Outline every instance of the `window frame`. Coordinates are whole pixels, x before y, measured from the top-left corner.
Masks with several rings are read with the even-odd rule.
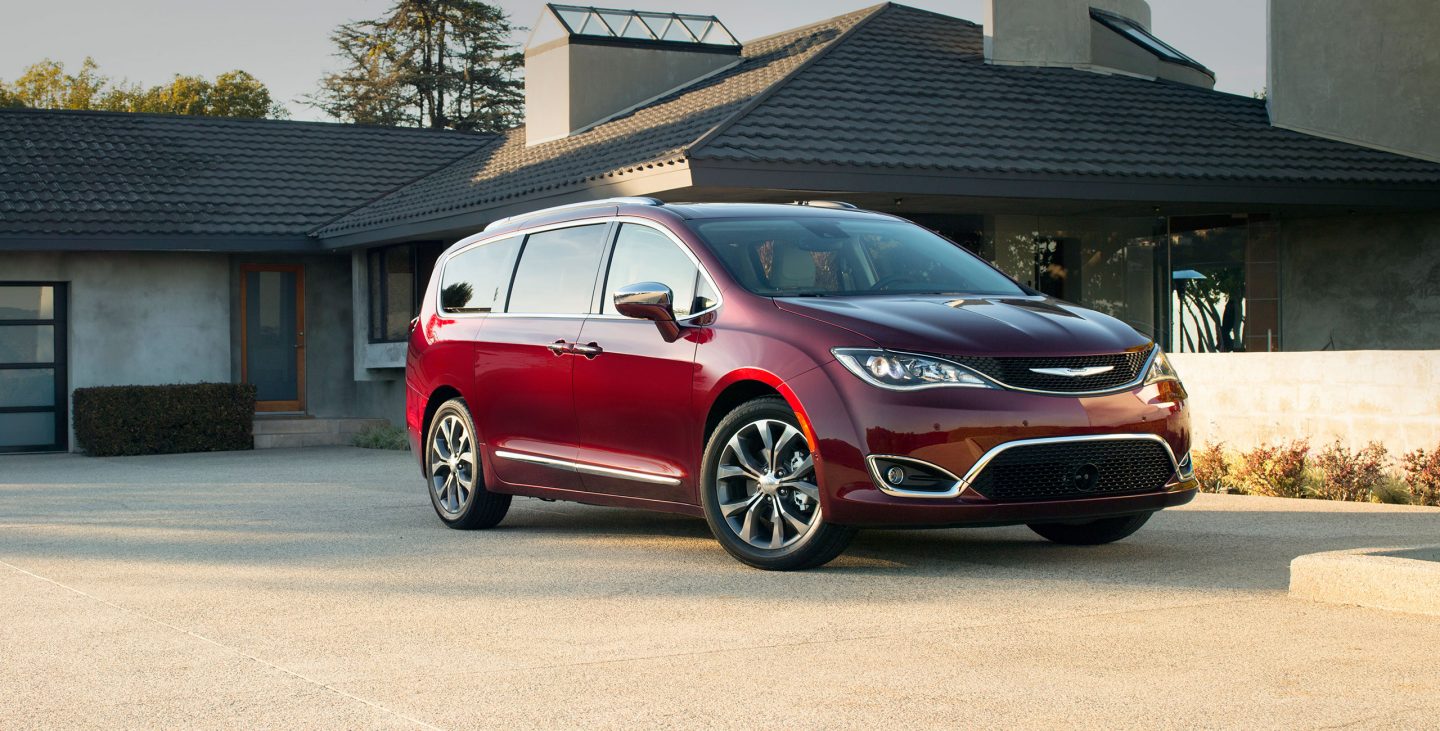
[[[585,318],[595,316],[595,292],[603,280],[597,280],[607,268],[608,255],[613,245],[613,239],[619,228],[617,220],[611,216],[594,219],[584,219],[515,232],[523,238],[510,275],[502,312],[492,313],[518,317],[561,318]],[[606,227],[601,234],[599,254],[596,267],[596,272],[591,279],[592,292],[586,306],[592,312],[576,313],[556,313],[510,312],[515,286],[515,280],[530,244],[531,236],[571,228],[581,228],[602,225]]]
[[[70,377],[69,331],[70,327],[69,281],[17,280],[0,281],[2,286],[52,288],[52,308],[49,318],[17,318],[0,320],[4,326],[29,327],[52,327],[53,347],[50,362],[7,362],[2,366],[7,370],[52,370],[52,402],[50,406],[0,406],[0,414],[31,413],[53,413],[54,442],[50,444],[0,446],[0,454],[59,452],[69,451],[70,445]]]
[[[1164,61],[1193,68],[1214,78],[1214,73],[1197,60],[1182,52],[1161,39],[1152,32],[1126,16],[1092,7],[1089,11],[1091,19],[1154,56]]]
[[[715,293],[715,304],[703,310],[691,313],[676,318],[676,322],[685,322],[712,312],[719,307],[719,290],[703,265],[690,249],[671,232],[661,226],[643,223],[638,220],[617,220],[615,228],[611,233],[605,252],[600,278],[597,284],[597,292],[590,308],[596,312],[591,316],[596,317],[631,319],[617,313],[604,311],[611,295],[607,287],[620,241],[620,235],[626,225],[639,225],[657,232],[685,255],[696,271],[691,303],[700,296],[702,279],[708,284],[711,291]]]
[[[508,238],[520,237],[522,241],[506,283],[504,310],[485,313],[468,313],[448,312],[441,308],[439,287],[435,293],[433,303],[437,312],[448,318],[493,317],[557,318],[565,319],[588,318],[626,320],[634,319],[616,313],[599,314],[598,298],[606,295],[603,289],[614,247],[621,224],[632,223],[650,227],[662,233],[690,259],[715,295],[715,300],[711,307],[689,315],[676,322],[689,322],[716,312],[723,304],[722,289],[701,260],[674,232],[659,222],[634,216],[610,216],[589,217],[516,230],[497,232],[481,232],[458,242],[440,256],[435,269],[443,280],[444,271],[452,259],[471,249]],[[526,244],[530,235],[556,229],[610,223],[610,229],[606,234],[604,246],[589,309],[597,311],[587,314],[525,313],[508,313],[510,293],[514,285],[514,278]]]
[[[420,269],[421,250],[426,247],[438,247],[442,243],[428,240],[404,242],[366,249],[366,266],[367,310],[366,314],[367,342],[371,344],[406,342],[409,336],[408,328],[396,337],[388,337],[384,331],[385,317],[389,310],[390,298],[390,288],[386,268],[390,252],[406,248],[409,262],[412,293],[411,318],[415,317],[421,309],[429,282],[428,278],[422,281]],[[431,277],[444,255],[442,250],[431,269]],[[380,272],[377,292],[376,287],[376,271]],[[377,324],[381,334],[377,337]],[[380,319],[377,323],[377,312]]]

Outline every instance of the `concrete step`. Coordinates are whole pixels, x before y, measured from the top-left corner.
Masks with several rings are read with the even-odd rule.
[[[308,447],[315,446],[342,446],[351,444],[354,435],[366,428],[388,424],[385,419],[357,418],[323,418],[300,416],[256,416],[253,428],[255,449]]]

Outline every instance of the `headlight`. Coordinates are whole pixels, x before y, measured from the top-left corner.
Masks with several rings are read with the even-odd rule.
[[[893,390],[914,390],[938,387],[966,387],[995,388],[992,383],[961,365],[936,357],[889,351],[881,349],[839,348],[832,350],[838,361],[854,374],[875,386]]]
[[[1165,353],[1156,346],[1156,353],[1144,382],[1144,386],[1164,381],[1173,381],[1177,384],[1180,380],[1177,373],[1169,361]]]

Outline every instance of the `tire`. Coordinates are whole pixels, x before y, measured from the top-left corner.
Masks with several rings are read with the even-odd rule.
[[[1027,524],[1031,530],[1050,541],[1061,544],[1072,545],[1096,545],[1114,542],[1132,535],[1148,522],[1153,513],[1143,513],[1132,515],[1106,518],[1084,523],[1073,524],[1067,523],[1047,523]]]
[[[441,405],[431,420],[423,447],[427,492],[437,515],[448,528],[466,530],[491,528],[503,521],[511,502],[511,495],[492,493],[484,488],[484,478],[476,442],[474,424],[463,399],[454,398]]]
[[[794,413],[780,397],[764,397],[741,404],[721,420],[707,443],[702,459],[700,494],[705,516],[717,541],[732,557],[754,568],[779,571],[801,570],[823,565],[841,554],[857,531],[824,522],[811,452]],[[763,429],[775,448],[765,451]],[[782,465],[766,464],[777,455]]]

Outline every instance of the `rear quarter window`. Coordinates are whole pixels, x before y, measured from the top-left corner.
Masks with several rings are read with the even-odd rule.
[[[502,310],[520,241],[517,236],[483,244],[463,251],[451,257],[445,265],[440,282],[440,308],[445,313],[484,313]]]

